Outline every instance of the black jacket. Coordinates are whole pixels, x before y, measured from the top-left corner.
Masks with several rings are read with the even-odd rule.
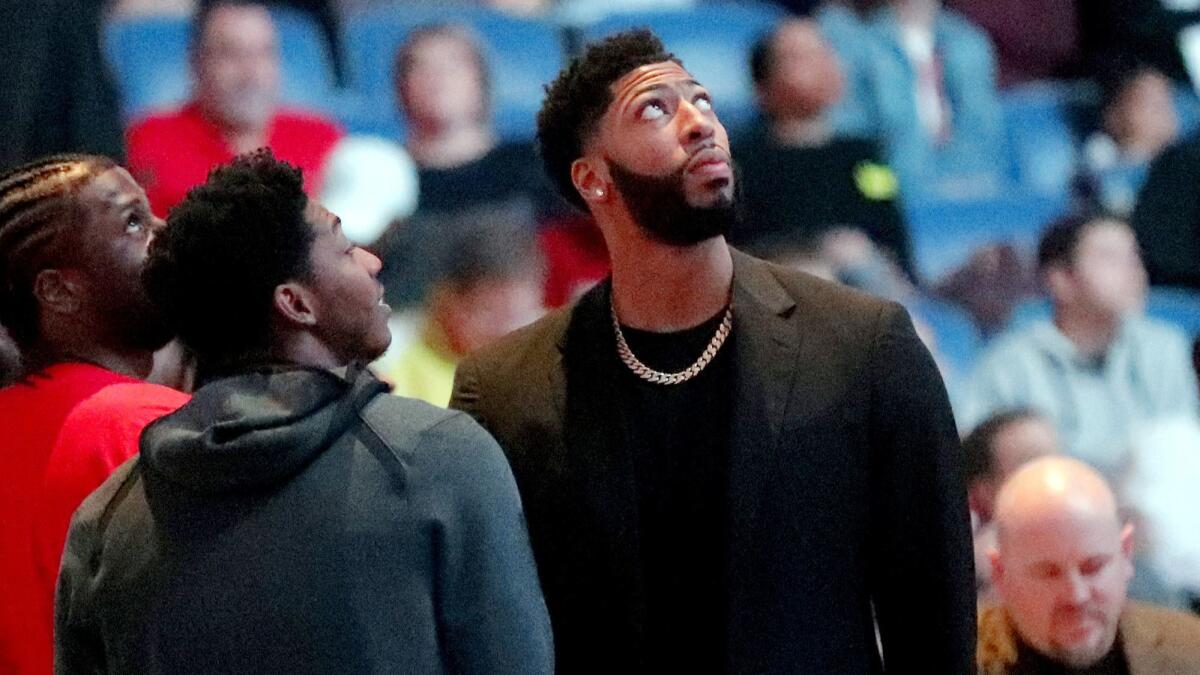
[[[975,601],[969,522],[958,441],[947,398],[935,365],[900,307],[734,252],[734,415],[730,423],[727,664],[713,664],[712,672],[859,675],[873,672],[954,675],[971,672],[974,651]],[[642,671],[649,648],[643,639],[644,595],[638,562],[637,503],[631,460],[607,440],[620,412],[612,397],[620,367],[609,316],[608,286],[602,284],[568,308],[467,359],[458,369],[453,405],[471,413],[496,437],[510,459],[527,511],[530,534],[554,628],[560,673],[622,673]],[[886,670],[880,666],[873,616],[877,617]]]
[[[82,505],[73,519],[59,579],[56,619],[56,672],[61,673],[479,673],[549,673],[552,669],[551,636],[511,472],[494,441],[466,416],[385,394],[384,386],[364,371],[348,380],[323,370],[303,369],[246,373],[203,386],[187,406],[149,426],[141,438],[142,455],[127,462]]]

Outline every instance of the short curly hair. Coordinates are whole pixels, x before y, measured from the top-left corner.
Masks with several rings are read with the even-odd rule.
[[[575,189],[571,176],[571,164],[583,154],[583,146],[612,101],[611,84],[639,66],[670,61],[682,64],[650,30],[642,28],[621,32],[589,45],[581,56],[574,59],[546,88],[546,96],[537,118],[537,136],[545,169],[565,199],[585,211],[586,203]]]
[[[153,301],[159,306],[176,335],[196,353],[201,366],[234,362],[270,348],[274,289],[283,282],[311,279],[310,252],[316,233],[305,217],[307,202],[299,169],[276,159],[268,149],[240,156],[211,172],[205,183],[190,190],[185,199],[170,211],[167,226],[152,242],[142,279]]]

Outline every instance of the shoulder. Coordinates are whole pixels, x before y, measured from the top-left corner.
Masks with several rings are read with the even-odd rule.
[[[507,374],[541,366],[552,362],[559,354],[559,347],[566,333],[574,306],[573,304],[554,310],[536,322],[511,333],[495,343],[476,352],[464,360],[459,367],[459,371],[465,373],[480,372],[495,373],[497,377],[504,378]]]
[[[287,131],[288,133],[310,135],[320,138],[331,139],[335,140],[341,137],[344,133],[339,125],[318,113],[311,111],[287,108],[283,108],[278,111],[275,117],[275,124],[278,129]]]
[[[437,482],[449,481],[453,482],[491,480],[495,477],[509,475],[507,463],[494,439],[470,416],[460,411],[441,408],[419,400],[389,395],[381,395],[371,402],[364,412],[364,420],[368,426],[392,451],[405,464]]]
[[[191,108],[186,107],[152,113],[141,118],[130,126],[127,135],[128,141],[135,151],[137,146],[144,143],[158,143],[165,137],[184,137],[193,133],[204,124],[204,120],[192,112]]]
[[[937,21],[937,30],[943,37],[958,41],[964,45],[968,45],[974,48],[991,51],[991,43],[986,34],[963,15],[953,10],[944,8],[939,13]]]
[[[1153,650],[1155,656],[1192,664],[1200,663],[1200,618],[1192,614],[1169,609],[1145,603],[1130,601],[1121,617],[1122,637],[1132,660],[1140,650]]]
[[[841,284],[816,277],[810,274],[735,251],[735,276],[740,276],[735,282],[768,304],[772,304],[770,287],[776,283],[802,314],[806,328],[815,328],[823,325],[842,327],[849,325],[857,328],[879,321],[881,317],[898,315],[906,313],[899,304],[870,295]]]
[[[97,488],[86,497],[76,511],[71,522],[72,533],[78,531],[88,534],[101,535],[100,528],[105,519],[105,514],[118,507],[121,501],[129,493],[125,486],[139,478],[137,468],[139,457],[135,456],[128,459],[114,470]]]
[[[1002,608],[993,604],[985,604],[980,607],[978,617],[976,657],[980,675],[993,675],[1005,673],[1015,663],[1017,656],[1016,646],[1006,614]]]
[[[1157,348],[1186,352],[1190,352],[1191,348],[1183,331],[1173,324],[1157,319],[1149,317],[1140,317],[1129,322],[1128,329],[1130,336],[1139,343]]]
[[[175,411],[190,400],[189,395],[168,387],[147,382],[132,382],[109,385],[83,401],[72,410],[67,419],[67,424],[102,425],[115,420],[141,420],[145,423]]]

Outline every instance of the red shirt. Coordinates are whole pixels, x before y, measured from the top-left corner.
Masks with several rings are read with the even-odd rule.
[[[57,465],[63,451],[58,436],[79,404],[107,387],[140,383],[132,378],[90,364],[68,363],[51,366],[26,380],[0,390],[0,476],[5,477],[0,482],[0,673],[44,675],[53,669],[53,609],[44,583],[34,543],[35,522],[41,522],[40,509],[49,508],[43,491],[52,452]],[[94,490],[109,474],[103,468],[126,448],[129,455],[136,449],[136,436],[130,441],[114,441],[117,446],[106,449],[107,460],[95,461],[84,458],[68,463],[65,472],[73,474],[78,483],[69,491],[72,495],[89,483]],[[77,503],[54,503],[54,513],[72,513]],[[96,468],[95,475],[74,470],[71,466]]]
[[[610,266],[607,248],[599,229],[591,220],[580,218],[567,218],[543,228],[539,233],[539,246],[546,264],[546,274],[544,286],[544,301],[547,307],[554,308],[573,301],[609,274]]]
[[[183,199],[189,189],[204,182],[211,168],[234,159],[235,154],[218,127],[203,115],[194,102],[174,112],[151,116],[135,124],[127,133],[128,168],[134,177],[146,190],[153,211],[164,218],[169,209]],[[328,154],[344,134],[337,125],[313,114],[280,109],[268,124],[267,143],[277,157],[299,167],[304,173],[306,192],[314,195],[320,188],[322,166]]]
[[[48,459],[65,418],[76,405],[105,386],[134,380],[92,365],[72,363],[55,365],[23,381],[0,390],[0,503],[0,673],[46,673],[51,657],[48,637],[40,619],[43,600],[40,587],[36,582],[32,542],[33,517]]]
[[[141,432],[150,423],[173,412],[189,401],[191,396],[170,388],[144,381],[109,385],[76,406],[66,418],[48,461],[33,530],[35,563],[44,596],[50,600],[47,625],[53,625],[53,597],[70,519],[76,509],[116,468],[138,452]]]

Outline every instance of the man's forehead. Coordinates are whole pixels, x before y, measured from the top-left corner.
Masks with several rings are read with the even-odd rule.
[[[619,100],[625,97],[635,94],[645,88],[658,84],[669,84],[681,81],[694,81],[693,76],[679,64],[673,61],[665,61],[637,67],[624,75],[613,83],[612,88],[615,100]]]

